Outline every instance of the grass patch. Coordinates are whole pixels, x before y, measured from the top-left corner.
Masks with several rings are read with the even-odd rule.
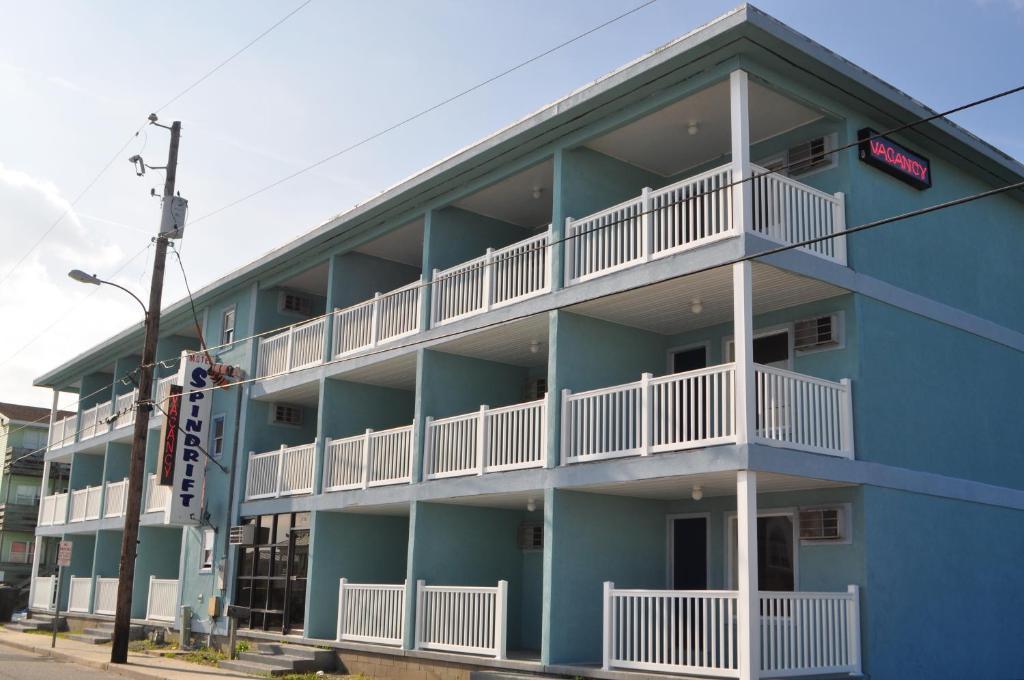
[[[250,643],[245,640],[241,640],[236,642],[236,651],[238,654],[250,651]]]
[[[204,646],[183,654],[165,655],[167,656],[202,665],[212,666],[216,666],[219,661],[226,660],[227,656],[218,650]]]
[[[275,680],[340,680],[343,678],[351,680],[371,680],[363,674],[353,675],[342,675],[326,672],[322,675],[319,675],[315,672],[308,672],[306,673],[296,673],[279,676],[273,676]]]
[[[147,638],[138,640],[130,641],[128,647],[130,652],[164,651],[175,650],[179,647],[176,642],[169,642],[162,644],[157,644]]]
[[[32,630],[21,631],[28,634],[39,635],[50,637],[52,637],[52,630],[48,629],[30,629]],[[70,631],[57,631],[57,638],[66,638],[70,635]]]

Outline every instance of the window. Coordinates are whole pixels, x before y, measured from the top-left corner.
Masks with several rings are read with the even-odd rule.
[[[794,325],[794,346],[795,350],[802,353],[841,348],[842,344],[842,334],[839,314],[832,314],[796,321]]]
[[[233,306],[223,312],[222,321],[221,344],[226,345],[234,342],[235,332],[236,308]]]
[[[204,529],[202,535],[203,545],[201,566],[199,571],[211,571],[213,567],[214,554],[215,532],[213,529]]]
[[[544,542],[544,536],[543,532],[544,526],[542,522],[522,522],[518,528],[517,537],[517,541],[519,549],[525,551],[539,551],[543,550]]]
[[[14,504],[29,505],[35,504],[38,500],[39,494],[39,487],[31,484],[18,484],[15,491]]]
[[[291,292],[281,291],[279,298],[279,311],[286,313],[296,314],[304,316],[312,316],[312,309],[313,303],[310,297]]]
[[[216,459],[220,459],[223,453],[224,443],[225,416],[219,415],[213,418],[212,427],[212,435],[211,456]]]
[[[799,514],[799,536],[801,541],[809,543],[849,543],[850,539],[848,505],[805,508],[801,508]]]
[[[837,163],[837,154],[833,153],[837,145],[837,135],[833,134],[819,136],[794,145],[785,151],[774,156],[761,160],[758,164],[770,171],[779,172],[787,176],[796,177],[836,167]]]
[[[302,425],[303,419],[303,412],[300,406],[279,403],[273,405],[272,416],[272,422],[275,424],[280,424],[296,426]]]
[[[32,562],[34,551],[34,541],[14,541],[9,545],[8,561],[14,563],[23,564],[27,564]]]

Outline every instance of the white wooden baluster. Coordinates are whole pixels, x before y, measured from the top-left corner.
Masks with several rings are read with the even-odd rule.
[[[653,423],[652,392],[651,380],[653,379],[653,374],[649,373],[642,373],[640,384],[641,400],[641,430],[640,455],[645,456],[650,455],[652,443],[652,427]]]
[[[487,445],[488,441],[487,432],[488,428],[487,417],[488,405],[481,405],[477,421],[476,438],[477,474],[482,475],[485,473],[487,464]]]
[[[274,491],[274,497],[279,497],[281,492],[284,464],[285,452],[287,448],[286,444],[282,444],[279,451],[276,478],[276,485]]]
[[[508,601],[508,582],[502,579],[498,584],[497,600],[495,610],[495,626],[494,630],[496,651],[495,655],[497,659],[503,659],[507,658],[507,623]]]
[[[373,430],[368,428],[364,432],[362,459],[363,463],[362,476],[362,487],[364,490],[368,488],[369,484],[370,470],[370,460],[371,437]]]
[[[371,309],[370,344],[371,347],[376,347],[378,343],[380,334],[379,330],[380,320],[381,296],[381,292],[375,292],[374,295]]]
[[[494,262],[494,248],[487,248],[482,265],[483,269],[482,274],[482,286],[481,293],[483,306],[482,311],[485,312],[490,310],[494,297],[493,287],[495,278],[493,274]],[[469,292],[464,291],[463,295]]]
[[[651,187],[643,187],[641,194],[641,217],[640,221],[641,229],[641,253],[643,261],[650,261],[654,248],[651,191]]]
[[[612,597],[612,592],[614,588],[614,582],[606,581],[603,585],[603,619],[602,670],[610,670],[613,645],[613,631],[615,630],[614,611],[614,603]]]

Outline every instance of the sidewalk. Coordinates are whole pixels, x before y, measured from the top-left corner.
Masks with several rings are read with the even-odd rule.
[[[58,638],[55,650],[50,648],[51,637],[37,634],[23,633],[0,628],[0,644],[43,656],[47,656],[93,668],[137,680],[208,680],[213,677],[218,680],[243,679],[251,680],[251,676],[243,675],[214,667],[201,665],[158,656],[129,652],[128,664],[110,664],[110,645],[96,645]]]

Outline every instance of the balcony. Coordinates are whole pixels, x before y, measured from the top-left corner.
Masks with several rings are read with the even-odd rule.
[[[62,493],[57,493],[46,496],[41,499],[39,511],[38,526],[44,526],[61,525],[66,522],[69,494],[66,492]]]
[[[143,508],[145,513],[158,512],[166,511],[169,506],[170,496],[170,486],[160,485],[158,474],[150,474],[146,476],[145,494]]]
[[[411,464],[413,453],[413,426],[404,427],[376,432],[368,430],[362,435],[340,439],[328,439],[326,443],[323,480],[324,491],[328,492],[409,483],[411,479]]]
[[[257,367],[257,377],[267,377],[309,367],[322,363],[324,348],[326,319],[323,317],[290,326],[282,332],[262,338],[259,344]]]
[[[146,619],[150,621],[159,621],[172,623],[176,621],[178,612],[178,591],[179,583],[177,579],[160,579],[151,576],[149,580],[146,614]]]
[[[99,519],[101,512],[101,506],[102,486],[98,485],[70,491],[70,510],[68,521],[73,523],[82,521]]]
[[[563,390],[562,443],[562,462],[567,464],[711,446],[736,441],[735,408],[735,364],[723,364],[703,369],[656,378],[647,373],[637,382],[578,393]],[[755,364],[755,441],[759,443],[848,458],[853,458],[852,407],[849,381],[831,382],[781,369]]]
[[[378,293],[369,301],[334,311],[332,354],[336,358],[355,354],[417,333],[422,330],[421,323],[422,315],[420,310],[424,299],[423,285],[418,281],[384,294]]]
[[[51,450],[72,444],[76,441],[76,436],[78,424],[78,419],[77,415],[72,415],[56,421],[55,422],[49,434],[49,446]]]
[[[284,446],[277,450],[260,453],[251,452],[249,457],[245,500],[255,500],[285,496],[308,494],[313,493],[313,478],[316,442],[308,444],[290,447]]]

